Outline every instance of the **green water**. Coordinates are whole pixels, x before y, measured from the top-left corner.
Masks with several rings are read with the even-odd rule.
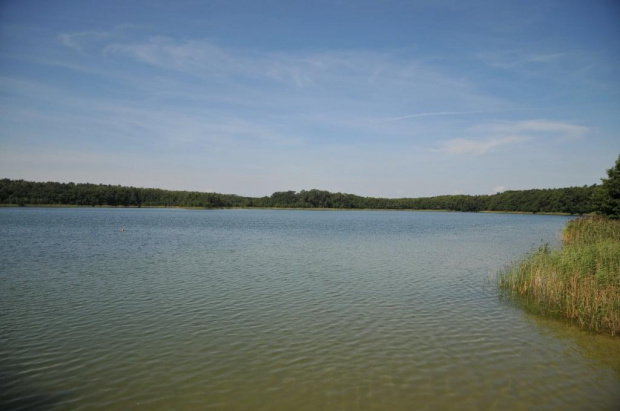
[[[587,334],[564,323],[531,316],[502,299],[486,279],[505,264],[547,241],[557,245],[556,235],[566,221],[566,217],[461,213],[232,210],[50,209],[16,208],[0,211],[0,409],[214,409],[297,410],[336,409],[356,410],[465,409],[617,409],[620,402],[620,342],[609,338]]]

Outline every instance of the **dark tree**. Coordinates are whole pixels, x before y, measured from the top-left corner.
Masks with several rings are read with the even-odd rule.
[[[620,155],[616,161],[615,166],[607,170],[608,178],[603,178],[601,179],[603,183],[598,189],[595,194],[594,201],[594,206],[596,211],[612,219],[620,219]]]

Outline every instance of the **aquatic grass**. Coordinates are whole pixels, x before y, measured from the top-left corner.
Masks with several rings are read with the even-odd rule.
[[[586,329],[596,332],[620,336],[620,221],[614,221],[601,218],[582,218],[568,222],[562,236],[563,247],[559,250],[552,250],[546,245],[507,267],[498,274],[497,281],[501,294],[523,300],[525,307],[537,306],[535,311],[549,315],[565,317]]]
[[[592,244],[598,241],[605,240],[620,241],[620,222],[615,220],[609,220],[602,217],[587,217],[572,220],[567,224],[562,234],[562,242],[566,245],[573,243],[579,243]]]

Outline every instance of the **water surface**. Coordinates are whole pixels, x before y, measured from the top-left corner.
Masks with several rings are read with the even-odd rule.
[[[110,209],[57,209],[0,208],[0,402],[6,408],[81,409],[310,409],[616,409],[620,403],[620,346],[617,340],[590,335],[560,322],[533,317],[501,299],[486,279],[508,262],[547,241],[557,245],[557,234],[566,222],[566,217],[493,214],[345,211]]]

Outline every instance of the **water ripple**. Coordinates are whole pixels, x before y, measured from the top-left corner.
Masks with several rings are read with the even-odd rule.
[[[587,335],[564,325],[534,319],[503,303],[484,285],[487,275],[526,251],[542,237],[551,241],[566,219],[551,217],[441,213],[236,211],[7,209],[0,211],[0,346],[0,408],[15,409],[303,409],[614,409],[620,402],[620,347],[617,341]]]

